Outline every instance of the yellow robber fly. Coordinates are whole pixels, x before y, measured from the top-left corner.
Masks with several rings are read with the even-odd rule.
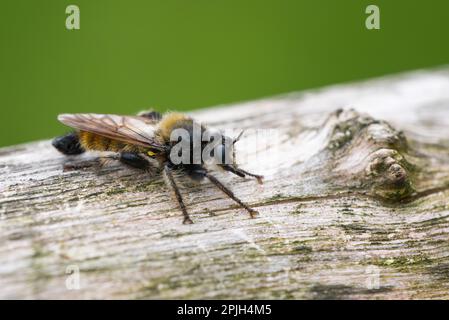
[[[55,138],[52,143],[55,148],[66,155],[77,155],[89,151],[106,151],[116,153],[116,159],[126,165],[136,168],[149,171],[156,168],[163,176],[168,188],[171,189],[184,217],[183,223],[188,224],[192,223],[175,179],[173,172],[181,172],[198,182],[206,178],[242,207],[248,211],[252,218],[258,213],[244,203],[229,189],[215,177],[211,174],[207,164],[203,159],[198,163],[178,163],[172,160],[172,150],[179,140],[172,141],[171,137],[174,130],[181,129],[188,133],[188,140],[193,141],[194,137],[194,127],[198,126],[202,134],[208,129],[204,126],[200,125],[187,115],[179,113],[167,113],[163,116],[157,112],[151,111],[141,113],[136,116],[129,116],[98,114],[60,114],[57,119],[64,124],[75,129],[75,131],[60,137]],[[252,176],[261,184],[263,176],[250,173],[238,167],[235,161],[235,154],[234,145],[241,135],[234,139],[224,136],[213,151],[219,159],[224,159],[226,154],[232,160],[219,163],[217,167],[241,177]],[[201,143],[201,152],[207,144]]]

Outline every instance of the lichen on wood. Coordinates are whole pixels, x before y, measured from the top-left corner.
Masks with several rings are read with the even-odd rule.
[[[193,112],[192,116],[220,129],[231,128],[247,129],[237,150],[246,169],[266,175],[264,185],[222,173],[218,174],[241,198],[259,211],[260,215],[254,220],[208,183],[196,184],[182,178],[182,188],[194,225],[183,225],[180,213],[160,178],[114,164],[106,166],[63,171],[64,164],[95,160],[95,155],[67,158],[59,154],[45,141],[0,149],[0,298],[243,298],[358,299],[397,298],[449,298],[449,70],[443,69],[417,72],[328,88]],[[267,146],[262,150],[251,149],[258,128],[274,129],[276,134],[256,137]],[[74,269],[79,271],[79,288],[68,287]],[[262,151],[271,156],[256,161]]]

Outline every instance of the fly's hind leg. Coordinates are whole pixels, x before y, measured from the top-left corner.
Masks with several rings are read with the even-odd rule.
[[[141,154],[130,152],[123,152],[118,155],[117,160],[121,161],[121,163],[136,169],[144,170],[152,176],[156,173],[160,171],[159,163],[155,160],[151,158],[146,157]]]
[[[118,160],[122,163],[131,167],[144,170],[148,170],[150,167],[150,162],[138,154],[136,153],[128,152],[124,152],[119,154]]]
[[[93,158],[94,159],[81,160],[70,162],[65,163],[63,166],[64,171],[69,171],[86,169],[91,168],[97,168],[97,169],[101,168],[106,164],[111,161],[120,160],[119,155],[104,155],[106,156],[101,156]]]
[[[163,171],[163,175],[167,185],[172,191],[184,216],[183,224],[191,224],[193,223],[188,213],[182,197],[179,189],[177,185],[173,176],[172,169],[166,165],[165,166]]]
[[[90,160],[80,161],[72,163],[68,163],[64,165],[64,170],[76,170],[93,167],[98,167],[100,168],[106,165],[112,161],[118,161],[127,166],[138,169],[144,170],[150,173],[153,173],[153,169],[151,163],[146,159],[140,155],[136,153],[128,152],[121,152],[123,153],[102,155]]]

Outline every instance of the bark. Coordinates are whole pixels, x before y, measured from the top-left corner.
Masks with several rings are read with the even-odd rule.
[[[194,117],[218,128],[248,129],[236,147],[243,168],[265,175],[264,185],[224,173],[215,174],[243,200],[259,211],[259,216],[253,219],[209,183],[196,184],[180,176],[181,188],[194,224],[183,226],[181,213],[160,178],[113,163],[101,168],[94,167],[78,170],[63,170],[64,164],[93,160],[95,155],[68,158],[57,153],[48,140],[0,149],[0,298],[132,298],[261,298],[338,299],[449,298],[449,69],[416,72],[227,106],[192,112]]]

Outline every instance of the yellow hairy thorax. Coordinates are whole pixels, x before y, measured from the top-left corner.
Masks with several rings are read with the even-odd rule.
[[[158,132],[162,138],[166,141],[170,140],[170,135],[172,131],[179,123],[190,119],[191,118],[186,115],[181,113],[177,113],[173,112],[173,113],[166,113],[158,124]]]

